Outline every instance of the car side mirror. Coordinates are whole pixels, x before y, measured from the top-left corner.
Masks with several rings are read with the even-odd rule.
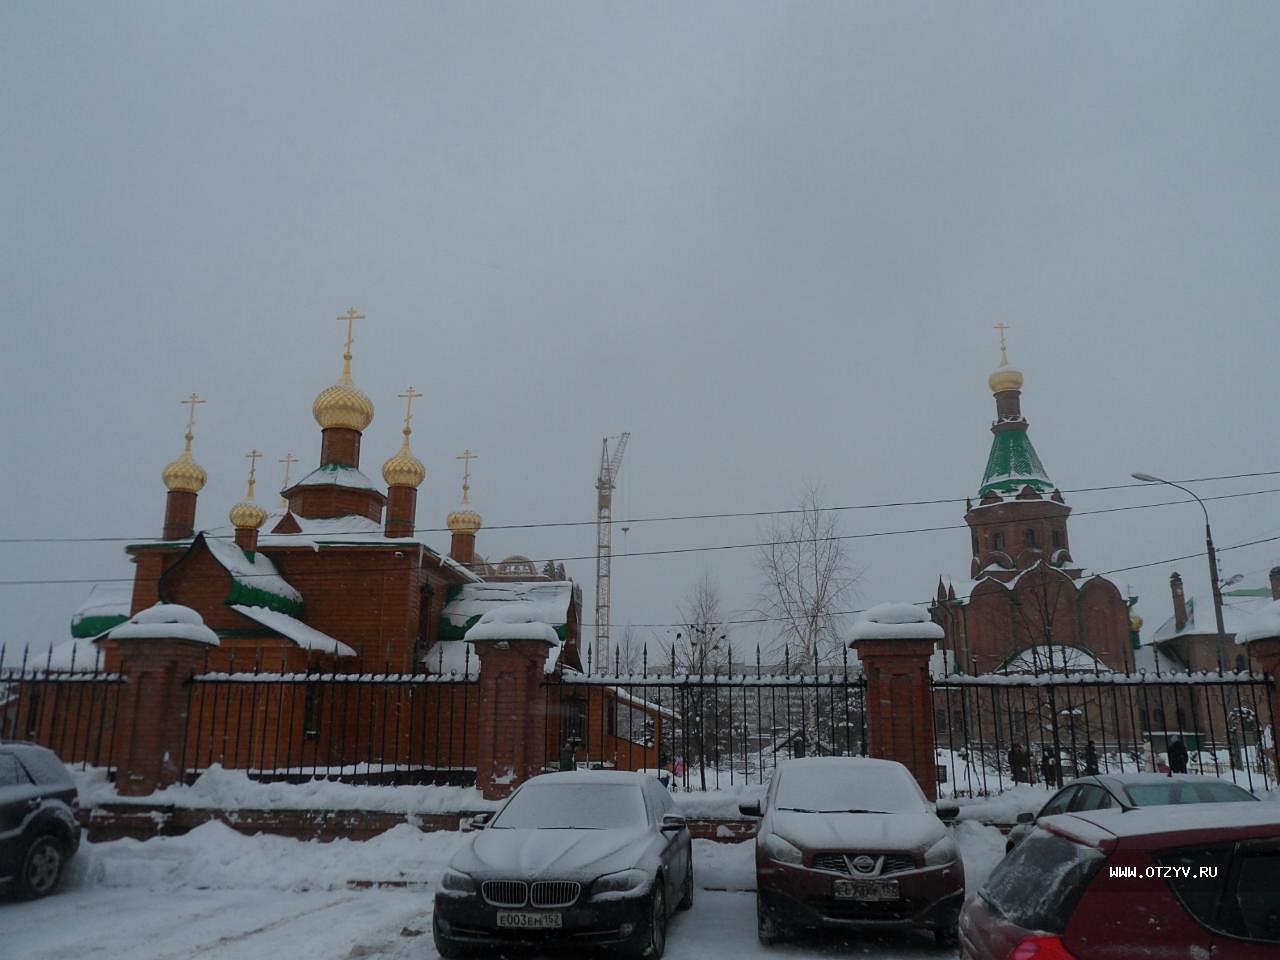
[[[953,802],[940,800],[936,803],[935,808],[937,817],[944,822],[951,822],[957,820],[959,816],[959,805]]]
[[[485,828],[492,818],[493,814],[490,812],[485,812],[476,815],[470,819],[470,828],[474,830],[480,830]]]
[[[1018,814],[1015,821],[1020,824],[1035,822],[1036,817],[1034,812],[1027,812],[1025,811]]]
[[[759,817],[763,815],[760,802],[758,800],[739,804],[739,811],[742,815],[752,817]]]
[[[661,832],[677,832],[687,827],[687,821],[685,817],[674,814],[667,814],[662,817]]]

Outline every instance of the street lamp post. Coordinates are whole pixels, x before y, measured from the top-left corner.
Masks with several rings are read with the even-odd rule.
[[[1204,514],[1206,549],[1209,564],[1210,578],[1218,638],[1217,642],[1219,666],[1220,671],[1225,667],[1225,634],[1222,609],[1222,601],[1217,561],[1207,509],[1201,498],[1188,488],[1177,483],[1145,473],[1134,472],[1130,475],[1139,481],[1151,483],[1160,483],[1174,487],[1190,495],[1200,506]]]

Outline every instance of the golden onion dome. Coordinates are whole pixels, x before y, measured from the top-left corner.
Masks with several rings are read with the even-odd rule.
[[[207,482],[207,472],[195,462],[191,454],[191,444],[192,436],[189,432],[186,437],[186,447],[180,457],[168,464],[162,472],[162,479],[167,489],[176,492],[198,493]]]
[[[447,517],[447,525],[452,534],[474,535],[482,526],[482,518],[478,513],[464,506],[460,509],[449,513]]]
[[[239,529],[259,529],[265,522],[269,513],[262,506],[252,499],[246,499],[233,506],[229,513],[229,517],[234,526]]]
[[[1006,366],[1002,366],[990,375],[988,382],[991,391],[995,393],[1020,390],[1024,382],[1022,373],[1016,369]]]
[[[374,405],[367,395],[352,385],[349,376],[344,375],[343,379],[321,392],[313,403],[313,416],[322,429],[341,428],[364,431],[374,418]]]
[[[424,482],[427,472],[425,466],[411,451],[409,443],[410,429],[406,426],[404,430],[404,441],[399,451],[385,462],[382,469],[384,479],[388,486],[418,487]]]

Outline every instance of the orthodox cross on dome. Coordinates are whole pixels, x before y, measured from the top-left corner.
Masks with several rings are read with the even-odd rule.
[[[398,395],[398,398],[406,399],[406,415],[404,419],[404,427],[403,431],[406,436],[411,432],[410,427],[412,416],[412,404],[414,399],[423,396],[422,392],[418,392],[410,385],[405,392]]]
[[[462,504],[469,504],[469,469],[470,461],[479,457],[467,448],[463,454],[456,457],[455,459],[464,461],[464,472],[463,493]]]
[[[299,462],[290,451],[285,457],[280,459],[278,462],[284,465],[284,477],[282,491],[288,489],[289,483],[290,468],[292,464]],[[282,495],[281,502],[281,507],[288,507],[288,502]]]
[[[262,457],[263,454],[254,449],[245,456],[251,460],[251,465],[248,483],[248,499],[252,499],[254,494],[254,489],[256,473],[256,460]]]
[[[1001,355],[1000,360],[1000,366],[1007,366],[1006,339],[1005,331],[1010,327],[1002,321],[996,324],[993,328],[999,330]]]
[[[354,341],[353,332],[353,325],[355,320],[361,320],[367,318],[362,314],[358,313],[352,306],[346,313],[337,319],[347,321],[348,329],[347,336],[344,346],[344,360],[343,383],[350,383],[350,365],[352,357],[351,348]]]
[[[206,403],[207,401],[199,398],[197,394],[193,392],[190,397],[180,402],[180,404],[189,405],[189,413],[185,439],[186,439],[186,447],[189,452],[193,435],[193,431],[196,409],[196,405]]]

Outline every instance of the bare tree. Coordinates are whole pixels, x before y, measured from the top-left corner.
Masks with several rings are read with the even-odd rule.
[[[816,658],[821,662],[838,657],[845,640],[840,636],[841,612],[846,608],[856,579],[836,516],[822,507],[820,489],[807,484],[797,512],[776,517],[764,530],[757,561],[765,584],[760,597],[761,613],[777,622],[779,640],[810,663]]]

